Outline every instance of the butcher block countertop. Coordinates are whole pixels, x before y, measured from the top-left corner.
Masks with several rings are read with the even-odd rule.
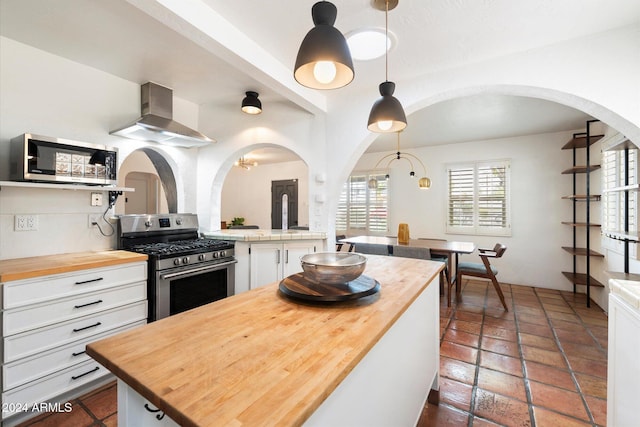
[[[438,286],[437,280],[430,284],[442,268],[442,263],[397,257],[369,256],[364,274],[380,281],[380,293],[353,302],[310,305],[293,302],[280,294],[275,283],[227,298],[88,345],[87,353],[179,424],[185,426],[235,425],[240,426],[275,425],[284,426],[301,425],[351,371],[427,286]]]
[[[0,260],[0,282],[12,281],[63,273],[87,269],[96,268],[147,260],[147,255],[118,250],[111,251],[85,252],[40,256],[4,260]]]

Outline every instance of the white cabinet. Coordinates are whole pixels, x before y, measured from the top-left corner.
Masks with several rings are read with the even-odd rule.
[[[85,354],[85,344],[146,323],[147,313],[146,289],[147,271],[146,262],[137,261],[116,265],[10,281],[2,283],[2,391],[3,419],[42,403],[53,400],[60,396],[106,375],[110,372]]]
[[[119,379],[117,383],[118,407],[118,425],[126,426],[147,427],[176,427],[179,425],[170,418],[121,380]]]
[[[638,407],[640,392],[640,366],[638,359],[640,352],[640,309],[637,298],[635,307],[630,303],[633,299],[625,298],[613,292],[620,291],[626,296],[633,295],[624,290],[625,286],[624,282],[621,288],[615,288],[614,280],[609,281],[612,292],[609,296],[608,364],[607,397],[607,425],[619,427],[635,427],[640,425],[640,414]],[[636,287],[636,293],[640,295],[640,283],[627,282]]]
[[[267,243],[252,243],[250,246],[250,289],[254,289],[283,279],[283,278],[301,271],[300,259],[303,255],[315,252],[322,247],[322,241],[316,240],[308,240],[310,241]]]

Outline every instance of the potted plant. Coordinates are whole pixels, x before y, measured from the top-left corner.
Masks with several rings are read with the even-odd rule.
[[[244,222],[245,218],[241,217],[234,217],[231,222],[231,225],[244,225]]]

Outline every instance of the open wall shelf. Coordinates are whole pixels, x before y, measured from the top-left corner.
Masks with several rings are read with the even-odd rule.
[[[596,257],[604,257],[604,255],[596,251],[590,249],[577,247],[562,247],[562,249],[572,254],[572,255],[581,256],[587,256],[587,253],[589,256]]]
[[[594,171],[600,169],[601,165],[578,165],[567,169],[562,172],[562,174],[570,174],[589,173]]]
[[[604,255],[595,251],[590,248],[590,229],[602,226],[591,221],[591,203],[600,201],[602,197],[598,194],[591,194],[590,181],[592,172],[599,170],[601,166],[590,162],[590,147],[601,139],[604,135],[594,135],[591,131],[591,127],[597,120],[586,121],[586,131],[574,134],[572,139],[567,142],[561,149],[566,150],[572,150],[573,158],[572,166],[562,171],[562,175],[571,175],[573,182],[573,194],[561,198],[571,200],[573,209],[572,221],[565,221],[561,223],[572,227],[573,242],[572,246],[563,246],[562,249],[570,253],[573,258],[573,272],[561,272],[573,285],[574,293],[577,286],[586,286],[587,302],[589,308],[591,300],[590,291],[591,286],[604,287],[601,283],[591,276],[591,264],[590,260],[592,257],[603,258]],[[586,258],[585,267],[586,272],[578,272],[577,257],[582,257]],[[581,175],[580,179],[584,181],[585,193],[577,194],[578,184],[578,179],[577,175]],[[584,149],[584,155],[585,163],[577,164],[577,153],[579,149]],[[578,215],[578,202],[585,202],[581,207],[582,215]],[[583,216],[585,221],[578,221],[578,217],[582,220]]]
[[[95,191],[93,192],[108,191],[135,192],[134,188],[110,186],[76,184],[47,183],[14,181],[0,181],[0,188],[5,187],[35,188],[46,189],[68,190],[81,191]]]
[[[588,132],[583,132],[574,134],[572,139],[565,144],[562,148],[563,149],[586,148],[597,142],[602,139],[604,135],[589,135]],[[587,126],[589,126],[589,122],[587,122]]]
[[[573,195],[563,196],[562,199],[566,199],[580,201],[600,201],[601,199],[601,195],[592,195],[576,194],[578,195]]]
[[[588,286],[603,287],[605,286],[594,278],[583,273],[563,272],[561,273],[575,285]]]

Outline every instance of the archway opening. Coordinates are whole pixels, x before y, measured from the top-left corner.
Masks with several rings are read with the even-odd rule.
[[[116,214],[151,213],[177,213],[177,187],[174,174],[169,164],[161,154],[149,148],[145,147],[131,153],[123,162],[119,170],[119,184],[131,188],[135,188],[135,192],[128,192],[116,205]]]
[[[300,157],[286,148],[274,146],[254,146],[247,147],[241,152],[237,153],[238,157],[224,178],[221,194],[221,228],[229,227],[241,219],[245,226],[250,225],[263,229],[282,228],[281,215],[272,201],[272,184],[279,181],[286,181],[295,182],[297,186],[297,198],[294,200],[288,197],[288,218],[287,228],[309,228],[309,174],[307,165]],[[246,164],[242,166],[240,159],[244,160]]]

